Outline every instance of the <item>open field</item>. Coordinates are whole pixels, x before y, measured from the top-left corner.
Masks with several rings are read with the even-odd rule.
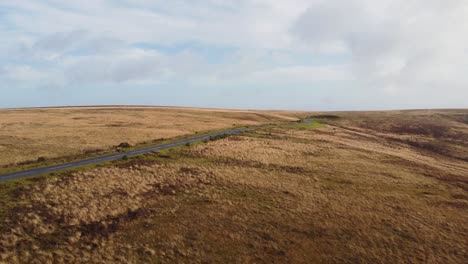
[[[0,262],[17,263],[36,261],[40,263],[149,263],[199,262],[306,263],[466,263],[468,256],[468,144],[468,110],[419,111],[313,113],[312,122],[277,124],[240,135],[142,156],[76,172],[0,184]]]
[[[278,121],[295,120],[304,113],[289,111],[249,111],[206,109],[163,107],[69,107],[65,108],[47,108],[0,110],[0,152],[9,154],[0,156],[0,166],[24,162],[61,157],[105,150],[117,146],[121,143],[127,143],[133,145],[147,141],[170,138],[202,131],[214,130],[228,127],[246,125],[256,125]]]

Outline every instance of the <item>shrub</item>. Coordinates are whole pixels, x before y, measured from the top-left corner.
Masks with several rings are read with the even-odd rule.
[[[210,137],[210,140],[213,141],[223,139],[229,136],[226,134],[223,134],[219,135]]]
[[[121,143],[116,147],[123,148],[128,148],[132,146],[127,142],[123,142]]]

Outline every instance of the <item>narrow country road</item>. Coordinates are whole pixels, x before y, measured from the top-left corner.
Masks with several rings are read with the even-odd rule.
[[[50,167],[39,168],[21,172],[16,172],[0,175],[0,182],[5,181],[27,177],[36,176],[41,174],[54,172],[86,165],[121,159],[125,156],[129,156],[127,157],[138,155],[150,152],[172,148],[184,145],[188,143],[193,143],[198,142],[209,139],[215,137],[225,135],[231,135],[238,134],[242,132],[247,130],[249,128],[237,128],[200,136],[171,143],[150,147],[119,153],[102,156],[79,161],[71,162],[59,165],[49,166]]]

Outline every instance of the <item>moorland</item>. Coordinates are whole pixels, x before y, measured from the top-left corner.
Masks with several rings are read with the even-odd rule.
[[[468,256],[468,110],[422,110],[359,112],[263,113],[259,115],[241,112],[212,114],[199,110],[182,110],[213,123],[211,127],[196,128],[193,116],[178,122],[158,112],[158,117],[127,118],[127,122],[148,124],[170,122],[181,124],[176,134],[151,134],[152,128],[148,128],[146,138],[135,136],[132,142],[172,136],[179,133],[218,128],[235,124],[270,124],[237,135],[152,153],[78,170],[0,183],[0,261],[11,263],[158,263],[189,262],[228,263],[232,262],[281,263],[466,263]],[[143,131],[119,127],[120,135],[102,146],[113,145]],[[86,139],[87,132],[78,132],[81,125],[76,124],[75,133]],[[113,117],[109,109],[109,118],[115,123],[123,117]],[[56,126],[65,121],[56,120]]]
[[[170,138],[238,126],[258,125],[272,122],[297,120],[303,113],[296,111],[255,111],[191,108],[161,107],[110,107],[69,107],[47,108],[9,109],[0,110],[0,151],[5,154],[0,156],[0,166],[16,166],[58,158],[79,158],[91,154],[115,150],[121,144],[132,146],[146,144],[154,144]]]

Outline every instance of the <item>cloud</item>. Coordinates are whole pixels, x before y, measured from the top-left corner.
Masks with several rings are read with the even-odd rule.
[[[234,1],[148,1],[144,0],[132,1],[84,1],[76,2],[52,1],[8,1],[0,2],[0,7],[13,10],[7,17],[9,22],[25,32],[32,32],[36,34],[45,35],[51,32],[68,32],[72,30],[85,30],[92,33],[100,34],[104,33],[118,39],[134,42],[155,42],[169,44],[189,40],[193,40],[203,43],[216,43],[235,46],[275,48],[288,46],[291,38],[287,32],[290,25],[306,6],[307,0],[292,0],[287,2],[266,0],[250,1],[246,0]]]
[[[83,30],[77,30],[75,31],[54,33],[54,34],[46,36],[38,40],[31,48],[32,49],[38,51],[43,51],[57,53],[62,53],[76,46],[76,43],[80,41],[84,37],[85,33]]]
[[[85,56],[68,60],[66,63],[65,75],[70,82],[79,84],[94,83],[123,82],[135,80],[144,80],[149,78],[153,78],[160,75],[163,70],[161,63],[163,56],[157,52],[151,51],[146,51],[139,49],[126,49],[119,50],[114,53],[107,55]]]
[[[468,95],[461,87],[468,85],[468,78],[464,76],[466,71],[468,58],[466,44],[468,40],[468,3],[462,0],[446,1],[433,0],[429,1],[418,0],[410,1],[391,0],[383,1],[357,0],[355,1],[317,1],[300,16],[291,31],[298,39],[312,46],[341,45],[347,53],[351,54],[353,70],[360,84],[393,93],[428,90],[441,93],[448,89],[454,92],[463,92]]]
[[[121,49],[116,50],[110,54],[101,54],[89,56],[82,56],[66,60],[61,67],[65,67],[65,76],[72,84],[101,83],[159,83],[165,81],[173,81],[202,79],[208,75],[213,74],[214,68],[205,60],[200,56],[191,51],[183,50],[173,54],[164,54],[155,50],[147,49],[125,47]]]
[[[245,89],[268,91],[267,87],[275,87],[275,98],[283,98],[287,105],[296,105],[287,98],[293,85],[299,91],[296,97],[342,98],[344,105],[376,107],[389,100],[388,106],[401,107],[403,102],[406,107],[435,106],[466,106],[468,78],[465,73],[468,69],[468,2],[464,0],[445,1],[441,0],[381,0],[292,0],[288,1],[268,0],[211,0],[203,1],[181,0],[170,1],[154,0],[83,0],[78,2],[53,0],[37,1],[0,1],[0,34],[5,37],[0,42],[0,82],[15,82],[14,86],[32,90],[38,87],[54,86],[79,92],[110,87],[117,89],[140,86],[148,87],[149,97],[174,92],[179,88],[197,90],[196,94],[210,98],[210,91],[229,95],[241,101],[245,95],[238,91]],[[262,96],[253,94],[252,102],[256,100],[262,105]]]
[[[271,84],[276,84],[280,83],[285,84],[299,84],[329,81],[352,81],[354,78],[347,66],[290,66],[288,67],[279,67],[271,69],[258,71],[253,73],[253,76],[263,82],[267,82]]]
[[[42,72],[27,65],[5,65],[7,66],[0,67],[0,77],[2,77],[8,80],[13,81],[24,81],[28,82],[33,81],[39,81],[47,77],[46,73]]]
[[[16,48],[12,49],[13,53],[11,54],[17,57],[27,58],[50,61],[53,60],[58,60],[67,56],[80,56],[96,54],[96,53],[105,54],[125,46],[125,44],[120,40],[105,34],[99,34],[93,33],[83,30],[71,30],[73,31],[57,32],[42,36],[33,41],[20,41]]]

